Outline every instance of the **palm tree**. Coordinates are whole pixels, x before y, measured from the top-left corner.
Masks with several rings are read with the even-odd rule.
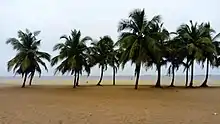
[[[123,68],[125,64],[129,61],[130,61],[135,64],[135,74],[136,78],[135,85],[135,89],[137,89],[138,85],[140,72],[141,66],[144,63],[148,63],[146,62],[150,59],[148,55],[148,49],[152,40],[151,36],[150,38],[148,32],[151,24],[156,23],[160,21],[160,16],[157,16],[153,17],[153,19],[149,21],[147,21],[144,9],[143,10],[137,9],[136,9],[130,13],[128,19],[123,20],[119,23],[118,30],[120,33],[119,41],[117,43],[123,53],[122,53],[120,58],[120,62]]]
[[[39,74],[40,77],[41,73],[41,70],[40,65],[44,66],[45,70],[48,70],[46,65],[44,61],[41,59],[44,59],[48,61],[50,61],[50,56],[48,53],[39,51],[39,48],[41,41],[36,38],[40,31],[36,31],[32,33],[27,29],[26,28],[26,32],[18,31],[18,39],[14,38],[9,38],[6,42],[6,44],[11,44],[14,50],[18,51],[17,52],[16,56],[9,61],[8,62],[8,71],[10,71],[13,67],[13,72],[16,74],[21,74],[24,79],[22,86],[22,88],[25,87],[25,84],[28,74],[30,74],[30,80],[29,84],[30,86],[36,70]]]
[[[189,86],[188,85],[188,79],[189,73],[189,69],[191,65],[189,57],[189,55],[184,56],[186,57],[186,62],[182,62],[182,63],[184,67],[183,73],[184,72],[186,72],[185,77],[185,87]],[[185,55],[185,54],[184,53],[184,55]]]
[[[98,80],[97,86],[101,86],[101,83],[103,76],[104,71],[108,69],[107,68],[108,64],[114,68],[113,72],[115,72],[115,66],[112,64],[116,63],[111,61],[115,61],[110,59],[114,59],[114,43],[112,39],[108,36],[104,36],[103,38],[102,36],[98,42],[93,42],[91,45],[93,46],[90,48],[91,52],[90,56],[92,57],[93,61],[93,63],[98,64],[99,66],[100,69],[101,67],[101,72],[99,82]],[[91,64],[93,65],[95,64]]]
[[[186,43],[185,50],[186,48],[188,53],[187,59],[191,60],[190,61],[191,69],[191,80],[189,86],[190,87],[194,86],[193,85],[193,79],[194,65],[194,61],[197,60],[201,60],[202,56],[202,51],[205,50],[212,49],[212,43],[211,43],[209,38],[204,35],[205,29],[203,25],[204,24],[197,25],[197,23],[193,24],[192,20],[191,22],[190,20],[190,26],[186,24],[181,25],[178,29],[177,32],[179,36],[183,38]]]
[[[209,70],[209,68],[210,64],[213,68],[214,67],[216,63],[216,59],[218,55],[218,53],[217,53],[219,50],[219,42],[216,40],[220,37],[220,33],[219,33],[212,38],[212,36],[215,32],[216,31],[212,29],[210,25],[210,23],[206,23],[203,25],[205,29],[205,33],[206,37],[208,37],[212,43],[212,46],[208,48],[210,49],[204,49],[203,52],[203,56],[204,58],[202,60],[202,65],[204,65],[205,60],[206,62],[206,74],[205,79],[200,87],[208,87],[207,82],[208,82]]]
[[[83,69],[84,70],[88,73],[90,73],[90,69],[88,65],[87,58],[88,54],[87,56],[88,47],[86,45],[86,41],[91,40],[92,40],[91,38],[87,36],[81,39],[81,32],[74,29],[75,30],[71,31],[71,35],[69,36],[64,35],[60,37],[60,39],[64,39],[66,41],[63,43],[59,43],[55,45],[53,49],[54,51],[58,50],[59,51],[59,55],[55,56],[51,61],[51,65],[53,66],[59,62],[60,60],[61,62],[57,67],[55,71],[55,73],[60,72],[63,74],[67,72],[70,72],[72,76],[74,73],[74,78],[73,85],[74,89],[76,87],[79,81],[79,74],[82,74]]]
[[[119,50],[115,50],[113,46],[112,49],[109,55],[108,54],[109,58],[108,56],[108,61],[109,67],[110,65],[113,69],[113,85],[115,85],[115,74],[116,74],[120,64],[119,65],[119,61],[120,55]]]
[[[169,63],[170,61],[170,65],[168,69],[168,75],[171,75],[172,73],[172,78],[171,82],[170,87],[174,87],[175,69],[176,70],[178,70],[184,59],[185,58],[182,53],[185,52],[182,48],[183,44],[182,40],[178,37],[174,37],[171,41],[170,39],[166,45],[166,59]]]
[[[155,87],[161,87],[161,69],[162,65],[166,64],[168,62],[165,60],[166,50],[166,44],[168,40],[169,42],[169,35],[170,33],[163,27],[163,23],[157,22],[158,23],[153,23],[150,25],[150,29],[149,32],[146,33],[151,35],[150,36],[153,40],[153,41],[150,48],[154,48],[153,49],[149,51],[150,55],[151,61],[147,63],[153,63],[155,64],[157,69],[158,75],[157,81]]]

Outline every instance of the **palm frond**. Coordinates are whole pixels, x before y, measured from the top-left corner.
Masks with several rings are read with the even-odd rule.
[[[37,58],[37,63],[38,61],[37,65],[39,63],[44,67],[47,72],[48,70],[48,69],[45,63],[46,62],[44,62],[39,58]]]
[[[39,35],[41,31],[34,31],[33,34],[35,37]]]
[[[212,38],[212,41],[214,41],[218,39],[219,37],[220,39],[220,33],[216,34],[218,35],[214,35],[216,36]]]
[[[56,44],[53,48],[53,51],[59,50],[65,47],[65,44],[61,43]]]
[[[90,41],[88,40],[92,41],[92,38],[88,36],[85,37],[80,41],[84,43],[86,41]]]
[[[24,49],[24,46],[19,42],[20,41],[15,38],[9,38],[6,42],[6,44],[11,44],[14,50],[19,50]]]
[[[49,62],[51,57],[49,53],[37,51],[36,53],[40,59],[43,58],[41,59],[45,59]]]
[[[67,35],[64,35],[60,37],[60,39],[64,39],[68,41],[69,39]]]

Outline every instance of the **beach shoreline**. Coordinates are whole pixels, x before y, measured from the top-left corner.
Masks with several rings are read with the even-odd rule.
[[[35,77],[32,83],[32,84],[37,85],[72,85],[73,83],[73,79],[69,78],[54,77],[52,78],[39,78]],[[23,81],[23,79],[21,78],[8,78],[10,79],[4,78],[6,79],[0,79],[0,86],[3,85],[21,85]],[[80,85],[96,85],[98,82],[99,78],[95,79],[80,78],[80,82],[79,80]],[[116,85],[133,85],[135,84],[135,80],[133,79],[117,79],[116,81]],[[156,84],[156,80],[155,77],[151,77],[153,78],[141,79],[139,81],[139,85],[154,85]],[[174,85],[177,86],[185,86],[185,80],[183,76],[176,78]],[[220,79],[210,78],[208,84],[210,86],[220,86]],[[162,77],[161,84],[163,86],[169,86],[171,81],[171,78],[167,76],[165,77],[166,76]],[[203,78],[197,78],[199,79],[194,79],[194,86],[199,86],[202,84],[203,80]],[[110,79],[103,79],[102,83],[100,84],[105,85],[112,85],[113,83],[114,82]],[[27,80],[26,85],[28,84],[29,80]]]

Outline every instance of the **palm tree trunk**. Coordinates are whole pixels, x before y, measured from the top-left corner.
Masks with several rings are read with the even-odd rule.
[[[207,83],[209,74],[209,61],[207,59],[207,66],[206,64],[207,67],[206,72],[206,76],[204,81],[200,87],[208,87]]]
[[[187,66],[186,71],[186,77],[185,81],[186,79],[185,86],[186,88],[188,85],[188,74],[189,68]]]
[[[25,73],[24,80],[22,86],[23,89],[25,87],[25,83],[27,78],[27,73]]]
[[[98,81],[97,86],[101,86],[101,82],[103,77],[104,66],[102,66],[101,69],[101,74],[99,82]]]
[[[188,85],[188,75],[189,69],[188,62],[189,64],[189,59],[187,57],[186,69],[186,73],[185,86],[186,88]]]
[[[79,72],[77,72],[77,77],[76,82],[76,86],[79,86]]]
[[[193,87],[193,78],[194,66],[194,60],[192,60],[191,71],[191,80],[189,86],[189,87]]]
[[[113,85],[115,85],[115,67],[113,67]]]
[[[136,64],[136,69],[135,70],[136,72],[134,73],[138,74],[136,76],[135,89],[139,88],[138,87],[139,80],[140,72],[141,65],[140,64]]]
[[[172,67],[172,79],[170,87],[174,87],[174,82],[175,74],[175,70],[173,69],[175,69],[173,65]]]
[[[74,77],[73,88],[76,88],[76,77],[77,79],[76,75],[77,77],[77,72],[75,71]]]
[[[157,67],[158,76],[157,81],[155,87],[159,87],[160,89],[161,85],[161,65],[158,64]]]
[[[32,72],[31,75],[29,83],[29,86],[33,85],[32,84],[32,82],[34,75],[35,72]]]

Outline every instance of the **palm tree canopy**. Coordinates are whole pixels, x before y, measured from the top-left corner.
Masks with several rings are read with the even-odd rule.
[[[48,53],[44,52],[42,52],[38,50],[41,42],[41,40],[37,40],[36,36],[39,35],[40,31],[36,31],[32,33],[27,29],[26,28],[26,32],[18,31],[18,39],[14,38],[9,38],[6,42],[6,44],[11,44],[14,50],[18,51],[17,52],[16,56],[9,61],[8,62],[8,71],[12,71],[10,70],[13,69],[13,72],[16,73],[21,74],[28,73],[36,71],[41,75],[41,70],[40,65],[41,65],[46,69],[44,70],[48,70],[46,65],[44,61],[41,59],[44,59],[48,61],[50,61],[50,56]]]
[[[82,73],[83,68],[88,74],[90,73],[90,69],[87,61],[87,54],[88,48],[86,45],[86,41],[91,40],[93,39],[87,36],[81,39],[81,32],[76,30],[72,30],[74,31],[71,31],[71,36],[68,36],[64,35],[60,37],[60,39],[64,39],[66,41],[63,43],[59,43],[55,45],[53,49],[54,51],[59,50],[59,55],[55,56],[51,61],[51,65],[53,66],[59,62],[60,60],[61,62],[61,64],[56,67],[55,73],[60,72],[63,74],[67,72],[71,72],[72,75],[75,71],[79,71],[77,72]]]
[[[160,22],[161,18],[162,17],[158,16],[153,17],[153,19],[149,21],[147,21],[145,13],[145,10],[136,9],[129,14],[129,18],[124,20],[123,20],[119,23],[118,30],[120,33],[119,39],[116,45],[119,45],[121,53],[120,62],[122,66],[122,67],[130,60],[133,62],[131,63],[140,64],[149,60],[149,50],[150,46],[152,46],[154,40],[151,36],[150,33],[151,28],[150,28],[153,24],[158,23]],[[154,47],[151,47],[151,49],[154,49]]]
[[[98,67],[104,67],[104,71],[105,70],[107,69],[107,65],[113,66],[113,64],[117,61],[114,61],[115,58],[114,57],[115,53],[114,55],[114,43],[110,36],[105,36],[101,37],[99,41],[95,41],[91,43],[92,46],[90,48],[90,56],[91,60],[90,62],[92,65],[93,66],[97,64],[100,66]]]
[[[163,27],[163,23],[156,22],[156,23],[151,24],[148,32],[146,32],[152,40],[151,41],[150,43],[149,41],[148,49],[148,53],[151,59],[150,60],[149,62],[148,60],[148,64],[152,65],[151,64],[151,63],[163,65],[164,64],[166,64],[165,58],[166,52],[166,45],[170,38],[170,33]]]
[[[174,69],[178,70],[181,64],[182,66],[183,64],[183,62],[185,58],[184,53],[185,55],[185,50],[183,49],[184,43],[182,39],[178,37],[174,37],[173,39],[169,40],[168,41],[165,46],[166,51],[165,49],[164,53],[165,51],[165,57],[167,62],[170,62],[170,65],[168,69],[168,75],[170,75],[172,71],[172,67],[174,67]]]
[[[182,37],[184,39],[186,46],[185,46],[189,56],[190,56],[194,59],[200,60],[203,59],[203,51],[210,52],[214,52],[213,45],[209,36],[208,34],[207,36],[207,25],[202,23],[203,24],[198,25],[196,22],[194,25],[192,21],[190,21],[190,26],[186,24],[181,25],[178,29],[177,32],[181,38]],[[209,28],[208,30],[210,30]]]
[[[203,55],[202,64],[204,65],[205,60],[207,59],[213,67],[217,64],[217,62],[216,64],[217,60],[220,50],[219,43],[220,45],[219,41],[216,40],[220,37],[220,33],[219,33],[214,36],[215,32],[215,30],[211,28],[211,27],[210,23],[205,23],[203,24],[204,30],[204,36],[208,38],[210,40],[211,44],[209,47],[205,47],[207,48],[203,50]]]

